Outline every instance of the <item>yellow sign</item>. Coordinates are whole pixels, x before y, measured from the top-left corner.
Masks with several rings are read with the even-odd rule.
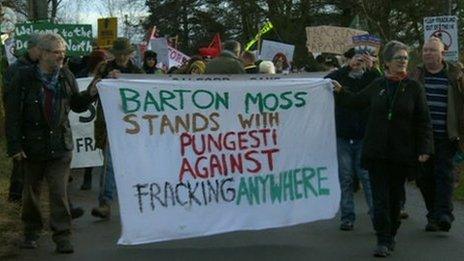
[[[253,40],[252,40],[246,44],[245,49],[247,51],[260,39],[262,35],[270,31],[273,27],[272,23],[270,21],[266,23],[265,23],[256,36],[255,36]]]
[[[110,18],[102,18],[98,19],[98,46],[102,48],[110,48],[112,45],[114,40],[116,40],[117,36],[117,18],[113,17],[108,17]]]

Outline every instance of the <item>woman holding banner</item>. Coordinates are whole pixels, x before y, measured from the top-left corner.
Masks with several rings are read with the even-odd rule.
[[[386,75],[376,80],[362,91],[356,94],[351,93],[343,88],[338,82],[333,81],[337,97],[343,105],[358,108],[370,107],[364,142],[362,157],[363,167],[368,168],[373,198],[373,222],[377,237],[377,246],[374,252],[375,257],[386,257],[394,250],[395,242],[395,236],[400,225],[400,209],[405,180],[409,173],[426,161],[433,152],[433,144],[430,117],[423,87],[417,82],[409,78],[407,72],[408,58],[408,47],[403,43],[396,41],[390,41],[384,48],[383,55]]]

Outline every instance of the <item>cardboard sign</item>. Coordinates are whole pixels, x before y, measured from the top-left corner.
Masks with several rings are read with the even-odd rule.
[[[27,42],[29,39],[31,34],[36,33],[40,34],[43,33],[56,33],[61,35],[67,43],[67,56],[79,56],[87,54],[92,51],[92,26],[87,24],[54,24],[47,22],[37,22],[35,23],[29,23],[17,24],[15,32],[16,48],[16,52],[23,52],[27,50]]]
[[[108,18],[102,18],[98,19],[98,37],[97,35],[98,46],[102,48],[108,48],[112,47],[113,42],[117,39],[118,27],[117,18],[115,17],[112,17]]]
[[[374,35],[371,35],[367,34],[365,35],[361,35],[353,36],[352,39],[353,45],[355,49],[358,53],[367,53],[372,54],[376,56],[378,56],[380,50],[381,44],[381,39]]]
[[[445,46],[445,60],[450,61],[459,61],[459,49],[458,26],[458,18],[455,16],[439,16],[437,17],[428,17],[424,18],[424,41],[426,41],[433,36],[441,39]]]
[[[346,51],[353,46],[352,37],[358,35],[363,35],[368,34],[368,32],[349,28],[332,26],[317,26],[315,27],[306,27],[307,41],[307,47],[309,52],[316,53],[327,53],[342,54]]]
[[[128,245],[208,235],[239,230],[252,230],[286,226],[334,217],[339,207],[340,193],[338,172],[332,84],[329,80],[302,78],[285,78],[273,80],[250,80],[232,79],[226,81],[213,76],[215,80],[204,81],[204,77],[183,81],[166,78],[140,78],[136,80],[110,79],[101,81],[98,86],[106,119],[121,212],[122,235],[118,243]]]

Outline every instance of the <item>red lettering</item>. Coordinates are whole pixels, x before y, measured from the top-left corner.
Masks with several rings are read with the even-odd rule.
[[[273,161],[273,159],[272,154],[277,152],[280,150],[276,148],[275,148],[273,149],[262,150],[261,153],[266,154],[267,154],[268,164],[269,170],[272,171],[274,166]]]
[[[205,156],[200,156],[197,160],[195,165],[195,169],[196,175],[197,176],[204,179],[208,178],[209,174],[207,167],[202,167],[201,170],[203,170],[203,172],[200,172],[200,167],[199,166],[201,161],[207,159]]]
[[[216,171],[221,175],[223,175],[223,171],[217,155],[213,154],[210,158],[210,177],[214,177]]]
[[[248,148],[248,146],[246,146],[247,141],[248,143],[248,138],[247,140],[244,136],[248,133],[244,131],[241,132],[238,132],[238,142],[239,148],[240,150],[244,150]]]
[[[251,151],[247,151],[244,156],[246,160],[253,162],[256,165],[255,168],[247,168],[246,170],[252,173],[258,173],[261,169],[261,164],[258,160],[253,157],[253,154],[257,154],[259,152],[255,150],[249,150]]]
[[[181,134],[180,139],[181,151],[181,155],[184,156],[185,154],[185,148],[188,146],[192,144],[192,136],[185,132]]]
[[[185,174],[188,172],[194,178],[196,178],[195,174],[189,162],[186,158],[183,158],[182,161],[182,163],[179,175],[179,181],[182,182]]]

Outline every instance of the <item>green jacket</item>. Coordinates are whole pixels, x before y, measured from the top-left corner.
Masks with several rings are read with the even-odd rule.
[[[447,76],[450,83],[450,88],[448,90],[447,120],[447,127],[448,137],[453,140],[457,139],[464,142],[464,74],[461,65],[445,62],[445,71]],[[415,71],[411,73],[410,77],[416,80],[424,86],[424,82],[425,68],[422,64]]]
[[[19,68],[18,72],[14,75],[10,85],[5,94],[5,102],[6,116],[5,125],[7,141],[7,151],[10,157],[22,151],[24,151],[29,160],[48,160],[61,157],[67,152],[73,150],[73,139],[68,117],[70,110],[77,112],[82,112],[86,111],[91,101],[91,97],[86,91],[79,93],[77,84],[73,75],[68,69],[62,68],[59,73],[59,83],[61,86],[61,98],[57,101],[60,105],[59,114],[56,126],[51,125],[45,118],[43,102],[43,85],[36,72],[36,66],[29,66],[27,67]]]
[[[206,65],[205,74],[246,74],[243,63],[236,55],[229,51],[225,50],[219,56],[212,60]]]

